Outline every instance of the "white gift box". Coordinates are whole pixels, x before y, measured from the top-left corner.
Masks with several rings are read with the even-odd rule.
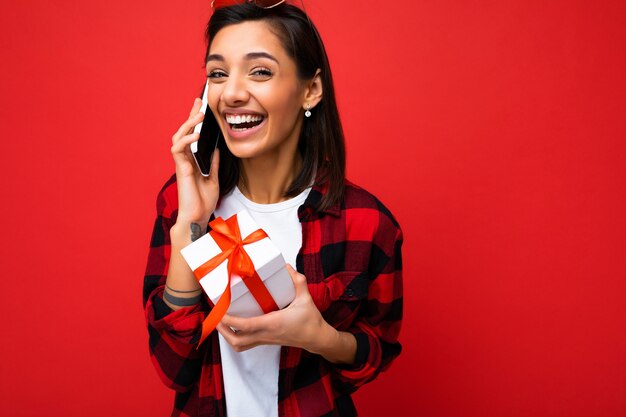
[[[285,268],[286,263],[280,251],[269,238],[264,238],[258,241],[242,246],[251,259],[258,274],[279,308],[282,309],[291,303],[295,297],[295,289],[289,273]],[[251,294],[240,276],[233,274],[231,281],[231,303],[227,313],[239,317],[249,317],[262,315],[263,311]],[[181,250],[182,255],[193,271],[206,262],[222,252],[220,248],[209,233],[202,237]],[[220,299],[228,283],[227,260],[226,260],[199,281],[205,292],[214,304]],[[259,228],[248,212],[244,210],[236,214],[242,240]]]

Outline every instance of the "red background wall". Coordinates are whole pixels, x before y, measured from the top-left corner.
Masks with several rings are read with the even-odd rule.
[[[355,395],[362,415],[475,416],[626,416],[626,196],[625,137],[626,11],[623,1],[333,1],[305,1],[325,40],[333,67],[347,137],[349,177],[379,196],[394,212],[405,231],[405,319],[402,337],[404,352],[390,371]],[[156,193],[173,169],[169,153],[170,136],[184,119],[203,81],[203,27],[209,15],[209,1],[34,1],[2,2],[0,13],[1,184],[2,254],[2,342],[0,346],[0,416],[167,416],[172,395],[160,382],[148,358],[147,338],[141,306],[141,287]]]

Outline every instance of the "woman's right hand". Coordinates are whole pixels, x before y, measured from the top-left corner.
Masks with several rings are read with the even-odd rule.
[[[177,132],[173,135],[171,151],[176,167],[176,173],[179,205],[176,223],[184,225],[187,229],[191,223],[196,223],[202,226],[206,225],[215,209],[219,196],[218,170],[219,166],[219,149],[216,150],[212,160],[210,176],[205,178],[200,173],[190,149],[190,144],[199,139],[199,134],[193,132],[194,127],[203,120],[204,114],[200,112],[202,101],[196,98],[187,121],[181,125]]]

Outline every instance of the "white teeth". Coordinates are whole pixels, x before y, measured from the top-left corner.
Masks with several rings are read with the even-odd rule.
[[[263,120],[263,117],[259,115],[227,115],[226,118],[227,123],[232,124],[237,124],[254,122]]]

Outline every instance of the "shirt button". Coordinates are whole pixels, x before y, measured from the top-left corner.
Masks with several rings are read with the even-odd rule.
[[[354,295],[354,290],[352,288],[348,287],[345,291],[345,295],[349,297],[355,296]]]

